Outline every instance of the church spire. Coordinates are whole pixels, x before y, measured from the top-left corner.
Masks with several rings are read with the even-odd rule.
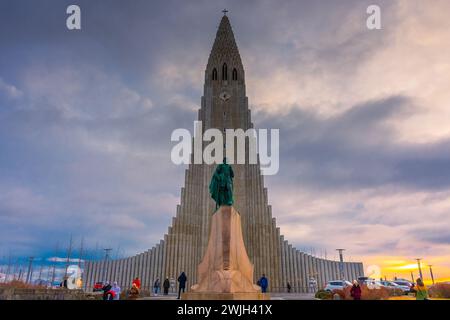
[[[237,45],[235,40],[233,31],[228,17],[225,13],[229,11],[223,10],[224,14],[221,20],[211,52],[209,57],[207,69],[217,68],[218,69],[225,63],[230,66],[232,65],[236,68],[243,70],[241,59]]]

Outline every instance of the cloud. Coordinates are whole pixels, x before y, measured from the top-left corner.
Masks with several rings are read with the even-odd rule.
[[[327,189],[371,188],[388,185],[417,189],[445,189],[450,187],[450,174],[446,174],[450,168],[446,165],[450,160],[448,150],[450,143],[449,138],[427,144],[402,142],[395,138],[397,133],[392,123],[413,112],[414,108],[407,97],[391,97],[376,101],[372,101],[354,106],[346,111],[334,116],[324,117],[313,111],[305,111],[295,108],[286,113],[273,117],[263,112],[257,113],[255,123],[264,128],[280,128],[280,175],[273,179],[287,180],[294,185],[298,183],[314,188]]]
[[[77,259],[79,258],[73,259],[75,258],[70,258],[68,262],[68,260],[67,257],[50,257],[46,259],[49,262],[68,263],[67,262],[71,263],[75,263],[84,262],[84,260],[82,259]]]
[[[4,94],[8,98],[13,99],[17,99],[21,97],[23,93],[13,85],[9,84],[7,84],[0,76],[0,93]]]

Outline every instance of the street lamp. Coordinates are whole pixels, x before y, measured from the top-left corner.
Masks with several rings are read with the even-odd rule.
[[[26,283],[30,283],[32,279],[32,266],[34,258],[34,257],[30,256],[32,257],[29,257],[29,263],[28,270],[27,274]]]
[[[416,258],[418,265],[420,279],[423,281],[423,276],[421,268],[421,263],[419,262],[423,259],[421,258]]]
[[[434,276],[433,273],[432,269],[432,265],[428,265],[430,272],[431,277],[433,285],[435,284]]]
[[[103,273],[103,277],[102,281],[106,281],[107,271],[107,261],[109,257],[109,254],[112,250],[112,248],[104,248],[103,250],[105,251],[104,266]]]
[[[344,280],[344,268],[343,251],[345,251],[345,249],[340,248],[335,250],[339,252],[339,260],[340,258],[339,268],[341,280]]]

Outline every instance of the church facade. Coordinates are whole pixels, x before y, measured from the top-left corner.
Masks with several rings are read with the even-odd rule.
[[[316,283],[315,287],[321,287],[328,281],[343,278],[350,281],[364,275],[362,263],[333,261],[316,257],[296,249],[283,236],[272,213],[272,208],[268,203],[268,195],[259,163],[249,165],[247,160],[246,164],[234,164],[234,207],[241,214],[244,242],[251,261],[254,265],[254,283],[264,273],[269,280],[269,291],[275,292],[286,291],[287,283],[291,284],[292,292],[306,292],[311,290],[311,284]],[[208,187],[215,165],[195,164],[191,162],[185,173],[185,185],[181,191],[181,200],[167,233],[159,243],[147,251],[128,258],[105,261],[85,261],[84,286],[89,291],[96,281],[117,281],[122,288],[127,288],[136,276],[140,277],[143,288],[150,289],[157,278],[162,281],[167,278],[176,280],[180,272],[184,271],[188,277],[187,289],[197,282],[197,267],[201,260],[206,249],[210,228],[211,217],[215,210],[215,202],[210,198]],[[216,128],[220,130],[241,128],[245,131],[253,127],[245,85],[245,73],[241,58],[228,17],[224,15],[220,23],[205,71],[204,91],[197,119],[203,123],[203,129]]]

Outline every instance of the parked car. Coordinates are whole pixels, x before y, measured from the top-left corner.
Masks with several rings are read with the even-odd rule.
[[[93,287],[93,292],[103,291],[102,290],[103,286],[103,282],[96,282]]]
[[[324,288],[325,291],[331,292],[334,290],[339,289],[337,290],[342,290],[346,287],[348,286],[352,286],[352,283],[348,282],[350,281],[342,280],[332,280],[334,281],[329,281]]]
[[[360,284],[368,284],[366,283],[371,282],[375,281],[375,279],[367,277],[358,277],[358,279],[357,279]]]
[[[392,281],[379,281],[387,288],[393,290],[398,290],[402,292],[402,294],[408,294],[410,291],[410,287],[405,285],[400,285]]]
[[[410,293],[412,288],[414,287],[414,283],[413,285],[411,282],[404,280],[394,280],[392,282],[402,287],[406,288],[408,289],[404,291],[407,293]]]

